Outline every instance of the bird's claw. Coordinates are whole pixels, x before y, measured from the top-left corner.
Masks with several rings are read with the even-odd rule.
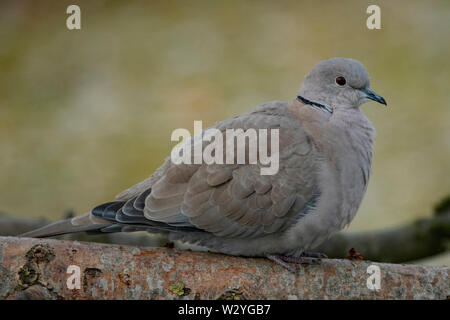
[[[284,261],[285,260],[281,258],[285,256],[273,254],[269,254],[265,256],[270,260],[271,260],[285,268],[294,273],[296,273],[296,268]]]

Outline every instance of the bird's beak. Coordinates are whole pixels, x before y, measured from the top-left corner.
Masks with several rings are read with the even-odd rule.
[[[365,95],[366,98],[377,102],[382,104],[387,105],[387,104],[384,98],[379,95],[370,89],[368,88],[363,88],[365,89],[360,89]]]

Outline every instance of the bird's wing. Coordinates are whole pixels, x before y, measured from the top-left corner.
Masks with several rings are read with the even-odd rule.
[[[271,102],[262,105],[252,112],[216,124],[215,128],[225,133],[227,129],[271,129],[279,129],[279,171],[274,175],[261,175],[262,164],[203,164],[199,165],[173,164],[169,158],[150,178],[118,195],[117,201],[94,209],[93,213],[104,218],[114,219],[121,223],[155,222],[168,225],[182,231],[192,229],[209,232],[217,236],[228,237],[254,237],[283,230],[293,224],[317,198],[317,168],[319,155],[311,140],[294,117],[290,113],[285,102]]]
[[[261,175],[262,163],[252,164],[175,164],[168,158],[161,167],[147,179],[119,194],[113,202],[105,203],[95,208],[88,214],[51,225],[29,233],[26,235],[42,237],[81,231],[98,232],[136,231],[141,230],[152,232],[178,231],[189,232],[208,232],[220,237],[251,238],[282,231],[292,225],[313,206],[319,195],[317,187],[317,175],[320,155],[310,138],[290,112],[287,103],[274,101],[261,105],[253,111],[216,124],[215,128],[223,133],[228,129],[273,129],[279,129],[279,171],[273,175]],[[248,147],[245,157],[248,161]],[[238,153],[234,149],[235,160]]]

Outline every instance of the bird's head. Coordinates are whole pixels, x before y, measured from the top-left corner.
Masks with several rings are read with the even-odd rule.
[[[341,58],[333,58],[331,59],[322,61],[318,63],[306,77],[299,92],[299,96],[316,103],[328,107],[332,110],[338,108],[357,108],[367,101],[372,100],[380,103],[386,105],[386,100],[370,89],[370,80],[369,75],[365,67],[359,62],[353,59]]]

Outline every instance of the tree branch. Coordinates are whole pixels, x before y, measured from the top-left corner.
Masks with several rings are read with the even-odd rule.
[[[5,299],[445,299],[450,297],[450,268],[374,263],[366,261],[334,260],[326,259],[319,265],[307,265],[297,266],[298,273],[294,274],[266,259],[260,258],[243,258],[224,255],[162,248],[148,248],[53,240],[6,237],[0,237],[0,298]],[[380,268],[380,290],[372,290],[368,288],[368,267],[373,264]],[[70,265],[80,269],[80,289],[70,289],[66,283],[72,272],[66,273]],[[72,277],[68,284],[77,284]]]

